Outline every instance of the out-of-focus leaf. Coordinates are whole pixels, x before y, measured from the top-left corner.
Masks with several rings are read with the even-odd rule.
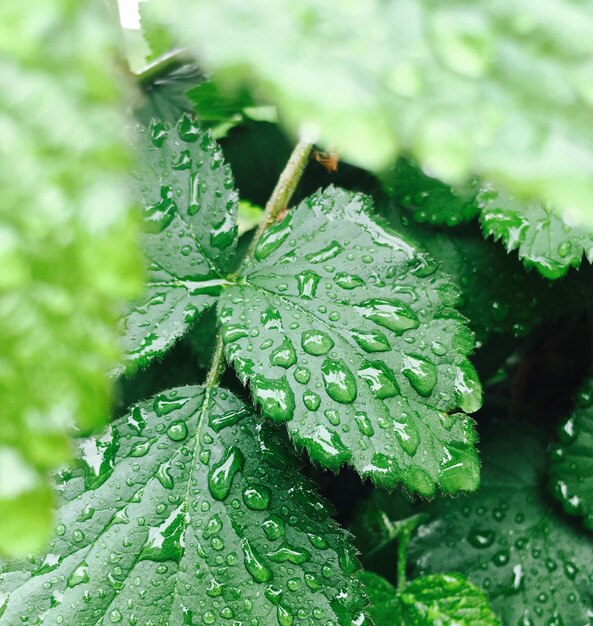
[[[3,2],[0,6],[0,289],[0,401],[3,416],[0,425],[0,553],[34,551],[43,546],[51,527],[51,499],[46,473],[70,458],[69,434],[75,427],[85,432],[102,424],[108,413],[111,384],[106,373],[119,361],[117,311],[125,300],[136,295],[140,282],[140,258],[137,252],[137,227],[126,190],[124,174],[130,163],[124,144],[125,133],[120,88],[109,62],[115,50],[103,3],[35,0],[31,2]]]
[[[593,50],[593,1],[574,3],[561,0],[482,2],[419,0],[353,0],[338,7],[323,0],[280,3],[270,0],[185,0],[173,3],[162,0],[150,3],[156,19],[168,23],[182,42],[194,49],[208,71],[233,72],[236,85],[249,81],[280,108],[281,119],[294,131],[304,122],[319,125],[326,146],[336,148],[347,160],[377,170],[384,168],[400,147],[408,151],[437,176],[449,182],[460,182],[472,172],[520,195],[528,194],[549,200],[574,218],[583,216],[593,223],[593,148],[591,65]]]

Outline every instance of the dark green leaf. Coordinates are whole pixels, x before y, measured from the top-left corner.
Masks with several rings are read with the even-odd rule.
[[[475,411],[481,404],[481,387],[467,356],[473,348],[473,337],[454,308],[458,294],[434,262],[404,239],[383,227],[370,214],[370,200],[364,196],[333,188],[313,195],[264,234],[255,250],[255,259],[244,268],[236,286],[225,289],[218,309],[227,355],[244,382],[249,381],[255,402],[269,418],[286,422],[293,441],[307,448],[312,458],[333,470],[348,462],[363,476],[370,476],[379,484],[391,487],[398,481],[423,495],[432,495],[437,485],[449,492],[476,488],[479,468],[474,446],[475,435],[470,418],[454,410]]]
[[[540,274],[549,279],[557,279],[565,275],[571,267],[579,267],[584,255],[589,262],[593,262],[593,229],[583,226],[572,225],[560,217],[549,207],[539,202],[531,202],[519,201],[507,194],[494,191],[491,187],[484,187],[478,196],[478,200],[481,210],[481,222],[485,233],[503,242],[508,251],[517,250],[519,256],[527,267],[535,267]]]
[[[417,224],[402,213],[402,208],[388,201],[381,206],[381,210],[396,230],[425,249],[441,264],[441,268],[449,275],[462,294],[459,310],[467,317],[479,340],[484,341],[490,333],[502,333],[522,336],[544,321],[556,319],[572,311],[586,308],[593,300],[593,293],[590,267],[585,268],[578,274],[571,274],[563,280],[551,282],[532,272],[527,272],[516,256],[507,254],[497,243],[484,239],[476,225],[467,225],[452,229],[441,230]]]
[[[396,199],[399,204],[410,210],[417,221],[433,224],[445,224],[449,226],[454,226],[472,219],[479,213],[480,209],[476,202],[477,184],[470,184],[463,188],[456,189],[424,173],[419,166],[407,158],[401,157],[385,177],[384,185],[389,195]]]
[[[541,436],[514,422],[494,422],[492,428],[482,434],[483,459],[482,482],[480,489],[476,494],[454,500],[442,499],[423,508],[434,515],[434,520],[421,528],[411,543],[410,558],[418,575],[448,571],[457,571],[486,591],[503,624],[565,624],[584,625],[590,622],[592,601],[591,587],[593,548],[589,537],[584,536],[557,511],[547,496],[544,468],[546,456]]]
[[[149,262],[146,292],[141,300],[135,304],[125,320],[125,345],[128,361],[133,366],[146,364],[154,357],[162,354],[190,327],[201,311],[215,302],[223,287],[233,259],[237,237],[236,217],[238,200],[229,166],[224,164],[222,152],[209,133],[202,132],[191,116],[185,116],[174,126],[155,120],[148,130],[140,129],[142,170],[137,179],[138,194],[144,207],[144,231],[143,247]]]
[[[593,531],[593,382],[590,378],[576,395],[576,406],[571,415],[563,424],[560,429],[560,443],[555,446],[552,452],[552,459],[550,471],[550,480],[553,493],[561,502],[565,511],[571,514],[583,516],[585,525]]]
[[[365,590],[371,603],[370,614],[376,626],[454,626],[499,626],[500,622],[491,609],[484,593],[461,576],[454,574],[439,574],[417,578],[401,590],[397,590],[385,579],[369,572],[361,572],[358,577],[364,584]]]
[[[226,390],[181,386],[136,406],[127,417],[116,421],[102,437],[82,442],[80,465],[63,473],[59,488],[62,499],[56,536],[46,557],[4,566],[0,575],[4,597],[0,623],[7,626],[21,623],[86,624],[109,623],[166,625],[238,623],[304,625],[315,620],[348,626],[363,623],[364,597],[353,574],[358,566],[346,535],[329,517],[328,507],[299,475],[296,457],[274,429],[258,423],[252,411]]]

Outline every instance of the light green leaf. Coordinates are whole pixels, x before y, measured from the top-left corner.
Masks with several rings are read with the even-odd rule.
[[[428,0],[353,0],[339,8],[321,0],[281,3],[270,0],[254,0],[248,4],[238,0],[186,0],[174,3],[163,1],[150,3],[158,18],[170,25],[183,43],[192,47],[207,70],[234,72],[235,84],[252,83],[280,108],[281,117],[293,131],[305,122],[319,125],[325,145],[336,148],[348,161],[378,170],[384,168],[400,147],[411,153],[435,175],[450,182],[460,182],[472,172],[520,195],[532,194],[593,220],[593,130],[590,122],[593,104],[589,62],[593,53],[593,13],[591,1],[570,4],[561,0],[468,3],[461,0],[445,3]]]
[[[299,474],[296,457],[275,429],[258,423],[252,411],[229,392],[217,388],[185,387],[172,389],[134,407],[130,414],[115,422],[103,436],[82,442],[80,463],[62,474],[59,487],[61,498],[57,534],[46,556],[23,563],[6,564],[0,571],[3,605],[0,625],[23,623],[88,624],[107,623],[168,625],[242,623],[301,625],[317,620],[347,626],[365,623],[362,608],[366,602],[353,573],[358,566],[347,536],[330,518],[328,507]]]
[[[3,2],[0,9],[0,279],[0,400],[3,415],[0,433],[0,553],[24,553],[42,548],[51,528],[51,496],[46,474],[72,456],[68,435],[76,428],[86,432],[103,424],[108,412],[111,384],[106,373],[119,361],[117,311],[126,299],[136,296],[140,283],[140,258],[137,252],[137,226],[126,191],[124,171],[129,167],[128,155],[122,142],[126,122],[121,118],[121,91],[109,61],[115,51],[103,3],[45,2],[38,0],[29,3]]]
[[[175,126],[154,119],[149,129],[140,129],[140,152],[142,172],[137,177],[136,184],[144,209],[144,229],[143,248],[149,261],[147,287],[142,299],[136,302],[126,317],[124,342],[128,363],[133,367],[146,365],[151,359],[164,353],[195,321],[199,313],[215,302],[224,285],[233,260],[237,237],[236,219],[238,199],[230,169],[224,162],[221,149],[207,132],[203,132],[191,116],[185,114]]]
[[[370,198],[331,187],[310,197],[265,233],[256,246],[254,259],[244,267],[236,285],[224,290],[219,306],[219,317],[227,354],[243,382],[250,382],[253,399],[265,415],[277,421],[286,421],[290,435],[297,444],[306,447],[313,459],[334,470],[346,463],[377,483],[392,488],[399,480],[409,489],[430,497],[438,484],[444,491],[472,490],[477,486],[479,469],[475,447],[475,435],[471,419],[455,410],[477,411],[481,403],[481,386],[467,356],[473,349],[473,336],[454,308],[458,294],[434,262],[401,237],[386,229],[370,215]]]
[[[545,445],[540,436],[526,427],[510,421],[500,421],[481,434],[483,466],[481,487],[477,493],[454,500],[440,500],[423,508],[434,515],[433,521],[421,527],[410,545],[410,560],[419,576],[446,570],[458,572],[486,591],[503,624],[589,624],[591,612],[591,583],[593,548],[589,537],[585,536],[557,511],[546,493],[544,467],[546,459]]]
[[[478,200],[481,210],[481,222],[485,233],[503,241],[507,251],[517,250],[519,256],[527,267],[533,266],[547,279],[556,279],[565,275],[571,267],[579,267],[584,255],[589,262],[593,262],[593,228],[571,225],[555,213],[548,205],[538,202],[519,201],[507,194],[494,191],[491,187],[485,187],[479,193]]]
[[[170,29],[160,23],[156,20],[152,19],[152,15],[147,2],[138,2],[138,10],[140,17],[140,23],[142,34],[150,50],[149,60],[153,60],[171,51],[176,47],[174,39],[171,35]]]
[[[578,392],[576,398],[576,405],[571,415],[563,424],[560,429],[560,442],[552,449],[552,460],[550,470],[550,482],[553,493],[562,504],[564,509],[567,513],[584,517],[584,524],[593,531],[593,382],[590,378]]]
[[[239,236],[257,227],[263,216],[263,211],[262,207],[255,205],[248,201],[241,200],[239,203],[238,214],[238,230]]]
[[[371,602],[370,614],[376,626],[444,626],[500,626],[500,622],[491,609],[484,593],[478,588],[457,574],[439,574],[417,578],[400,590],[396,590],[389,582],[380,576],[369,572],[362,572],[357,576],[364,584],[365,590]]]

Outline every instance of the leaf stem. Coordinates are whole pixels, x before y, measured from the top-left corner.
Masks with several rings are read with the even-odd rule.
[[[216,387],[219,383],[222,375],[226,367],[226,362],[225,362],[222,336],[219,332],[217,335],[215,349],[210,368],[205,381],[205,387],[210,388]]]
[[[258,227],[248,250],[245,260],[252,258],[257,244],[259,240],[268,227],[272,225],[277,219],[282,210],[286,208],[302,176],[313,146],[311,139],[307,136],[303,136],[296,145],[287,163],[269,200],[266,205],[262,219]]]

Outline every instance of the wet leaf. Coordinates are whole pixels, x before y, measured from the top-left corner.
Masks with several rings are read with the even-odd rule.
[[[299,474],[295,456],[273,428],[258,423],[252,411],[226,390],[180,386],[136,406],[128,415],[114,423],[103,436],[82,442],[79,465],[63,472],[59,486],[61,497],[56,536],[45,556],[22,563],[5,564],[0,571],[4,602],[0,624],[33,623],[78,624],[107,623],[167,625],[171,624],[274,623],[285,626],[321,621],[347,626],[365,623],[361,610],[365,602],[353,573],[358,566],[346,534],[330,519],[328,507]]]
[[[481,212],[480,218],[485,234],[503,242],[507,251],[516,250],[526,267],[534,267],[542,276],[553,280],[564,276],[571,267],[579,267],[584,256],[591,264],[593,260],[593,229],[583,225],[578,226],[558,216],[548,205],[538,202],[519,201],[507,194],[496,192],[490,187],[484,187],[478,196]]]
[[[218,310],[227,356],[244,382],[249,381],[255,404],[271,419],[286,422],[293,441],[307,448],[312,458],[335,471],[345,463],[352,464],[362,476],[370,476],[377,483],[391,488],[400,480],[408,489],[432,496],[437,485],[449,492],[476,488],[478,481],[478,463],[474,447],[475,435],[470,418],[454,410],[476,411],[481,404],[481,387],[467,356],[473,348],[473,337],[455,308],[457,292],[431,259],[372,218],[369,197],[332,188],[312,196],[265,233],[256,246],[254,260],[244,268],[236,286],[225,289]]]
[[[174,127],[154,119],[149,129],[140,129],[142,169],[135,182],[144,210],[144,230],[143,247],[149,263],[147,287],[142,299],[135,303],[125,320],[125,345],[128,363],[132,366],[145,365],[153,358],[164,353],[196,320],[200,312],[214,303],[227,281],[225,277],[232,263],[237,237],[236,219],[238,199],[229,167],[224,164],[222,152],[208,132],[202,132],[193,118],[185,114]]]
[[[550,483],[553,494],[562,504],[565,511],[570,514],[583,516],[585,525],[593,531],[593,389],[593,382],[589,379],[578,392],[576,396],[576,405],[570,416],[559,429],[560,441],[552,450],[550,473]]]
[[[395,229],[424,248],[440,263],[441,267],[451,278],[462,294],[458,310],[468,318],[471,327],[479,340],[484,341],[491,333],[524,336],[542,322],[557,319],[572,311],[584,310],[593,302],[592,275],[591,266],[584,267],[578,274],[574,273],[559,281],[549,281],[534,272],[527,272],[518,258],[512,254],[507,254],[499,244],[483,237],[477,224],[466,224],[453,229],[439,229],[416,223],[402,211],[401,207],[392,202],[382,203],[381,212]]]
[[[384,186],[388,194],[392,197],[402,206],[411,211],[415,220],[424,223],[453,226],[472,220],[481,211],[476,201],[477,184],[474,182],[458,188],[454,188],[427,174],[413,161],[405,157],[400,157],[394,166],[385,177]]]
[[[442,499],[422,508],[433,515],[433,521],[421,527],[410,545],[410,560],[418,576],[455,570],[486,591],[503,624],[587,624],[590,618],[593,547],[589,538],[578,531],[568,518],[559,513],[547,494],[545,471],[545,439],[538,433],[519,423],[497,422],[481,434],[483,463],[481,487],[476,494],[453,500]]]
[[[104,424],[110,402],[111,384],[106,373],[119,361],[117,310],[138,293],[141,281],[137,225],[124,182],[129,158],[124,141],[126,122],[121,114],[122,92],[109,61],[114,55],[114,37],[102,4],[36,0],[26,3],[2,3],[0,10],[0,257],[0,401],[2,408],[0,435],[0,553],[25,553],[43,548],[52,526],[52,499],[47,472],[71,458],[70,434],[77,428],[86,433]]]
[[[389,582],[380,576],[369,572],[360,572],[359,579],[364,583],[365,589],[371,603],[370,614],[376,626],[433,626],[437,623],[441,626],[500,626],[500,622],[491,609],[484,593],[461,576],[454,574],[439,574],[417,578],[400,590],[396,590]]]

